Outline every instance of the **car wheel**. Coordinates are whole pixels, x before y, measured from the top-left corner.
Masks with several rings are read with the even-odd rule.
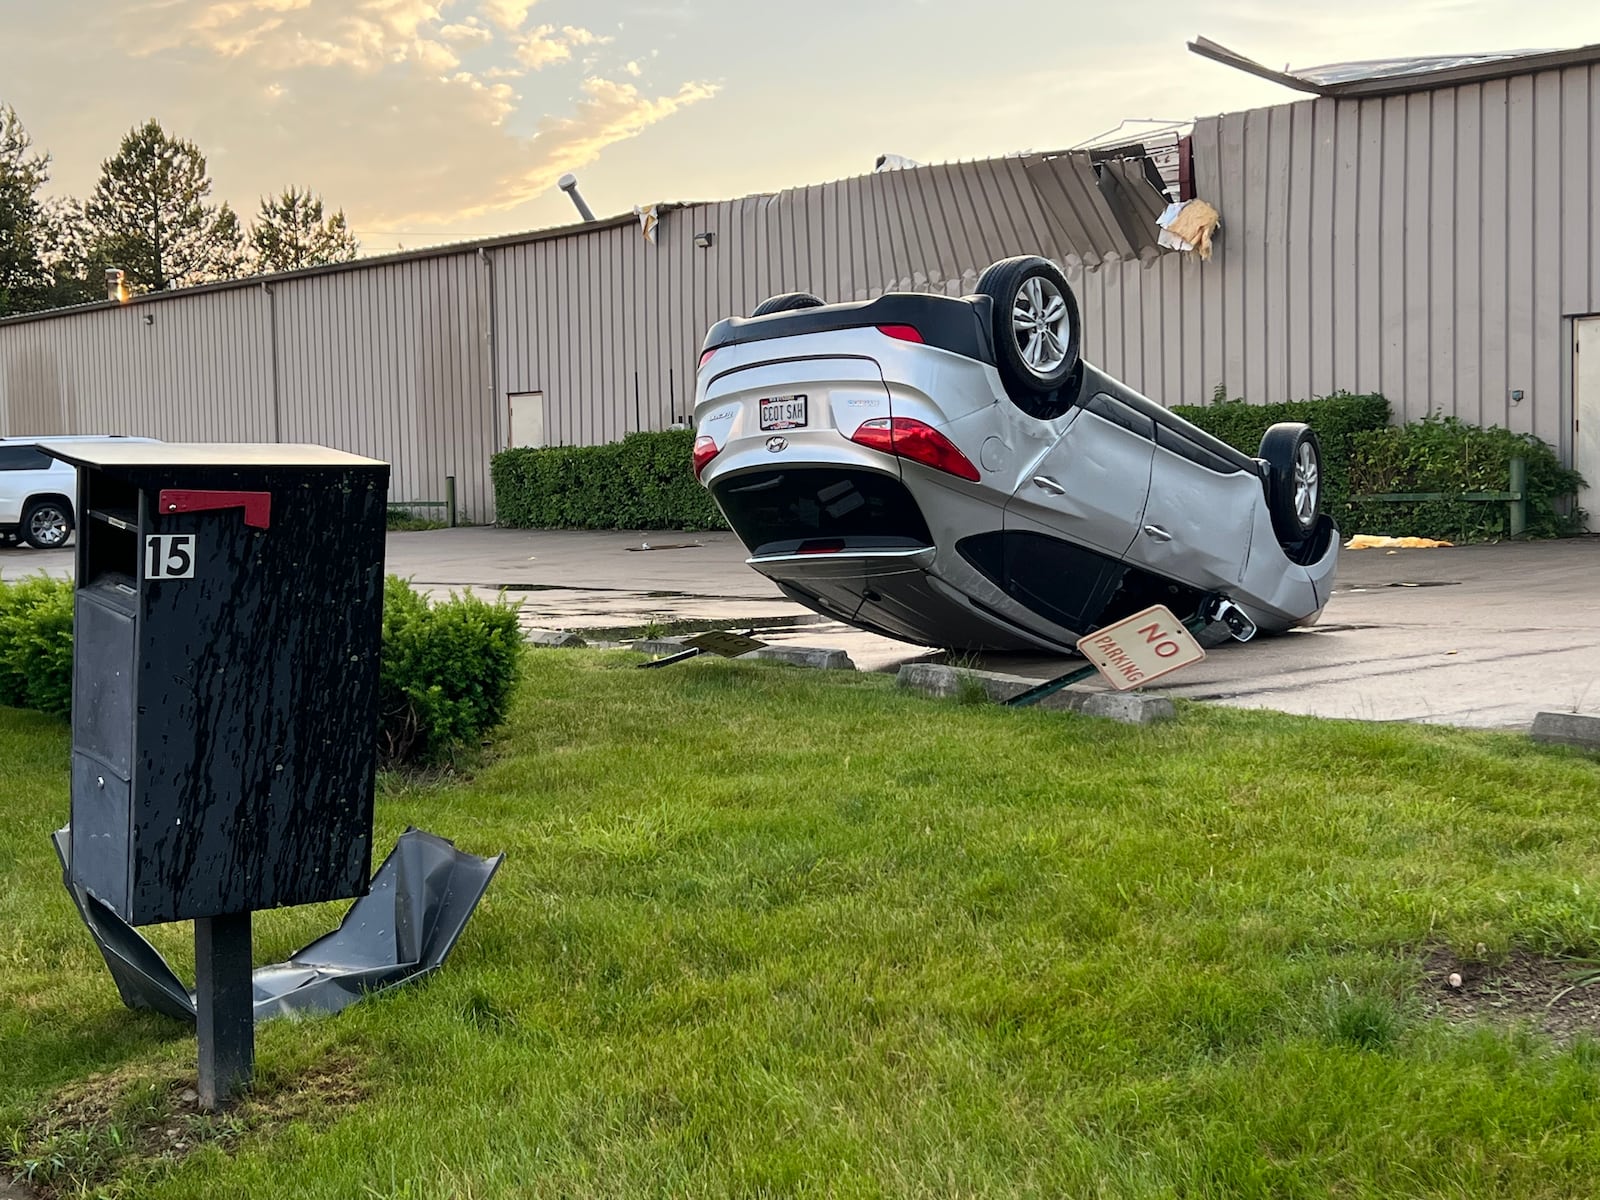
[[[824,301],[810,293],[796,292],[771,297],[761,302],[753,311],[751,317],[757,317],[778,313],[824,306]]]
[[[1000,261],[987,268],[977,283],[977,293],[991,298],[993,307],[992,330],[998,369],[1008,391],[1029,396],[1053,393],[1065,385],[1078,364],[1081,332],[1078,303],[1063,273],[1049,260],[1035,256],[1020,256]]]
[[[1269,510],[1276,535],[1285,547],[1300,543],[1315,530],[1321,510],[1321,467],[1320,444],[1313,430],[1305,424],[1285,422],[1272,425],[1261,439],[1259,457],[1268,464],[1267,494]]]
[[[70,508],[63,502],[48,499],[31,502],[22,514],[21,537],[31,546],[38,549],[55,549],[64,545],[72,533],[73,523]]]

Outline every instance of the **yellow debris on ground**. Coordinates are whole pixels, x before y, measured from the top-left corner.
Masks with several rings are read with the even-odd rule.
[[[1344,548],[1354,550],[1370,548],[1428,548],[1453,547],[1454,544],[1448,541],[1417,537],[1394,537],[1374,535],[1354,535],[1344,544]]]

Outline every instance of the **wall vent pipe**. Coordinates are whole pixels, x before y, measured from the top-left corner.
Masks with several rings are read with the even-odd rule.
[[[558,181],[558,187],[567,194],[574,204],[584,222],[594,222],[597,218],[578,190],[576,176],[571,173],[565,173]]]

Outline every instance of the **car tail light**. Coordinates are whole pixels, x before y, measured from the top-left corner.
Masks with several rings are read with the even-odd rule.
[[[892,338],[909,342],[924,344],[924,339],[918,330],[913,326],[900,324],[902,325],[880,325],[876,327],[880,333]]]
[[[698,480],[706,466],[719,454],[721,449],[709,435],[702,435],[697,437],[692,449],[692,463],[694,476]]]
[[[947,437],[926,423],[911,418],[897,417],[875,419],[863,423],[850,437],[851,441],[869,448],[911,460],[973,482],[980,481],[980,472]]]
[[[699,359],[698,367],[703,368],[716,352],[718,348],[705,349]]]

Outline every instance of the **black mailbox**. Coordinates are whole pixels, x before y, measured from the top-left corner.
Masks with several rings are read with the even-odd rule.
[[[45,449],[79,468],[70,863],[74,880],[132,925],[207,917],[364,895],[370,873],[386,503],[389,467],[381,462],[309,445],[60,443]]]

